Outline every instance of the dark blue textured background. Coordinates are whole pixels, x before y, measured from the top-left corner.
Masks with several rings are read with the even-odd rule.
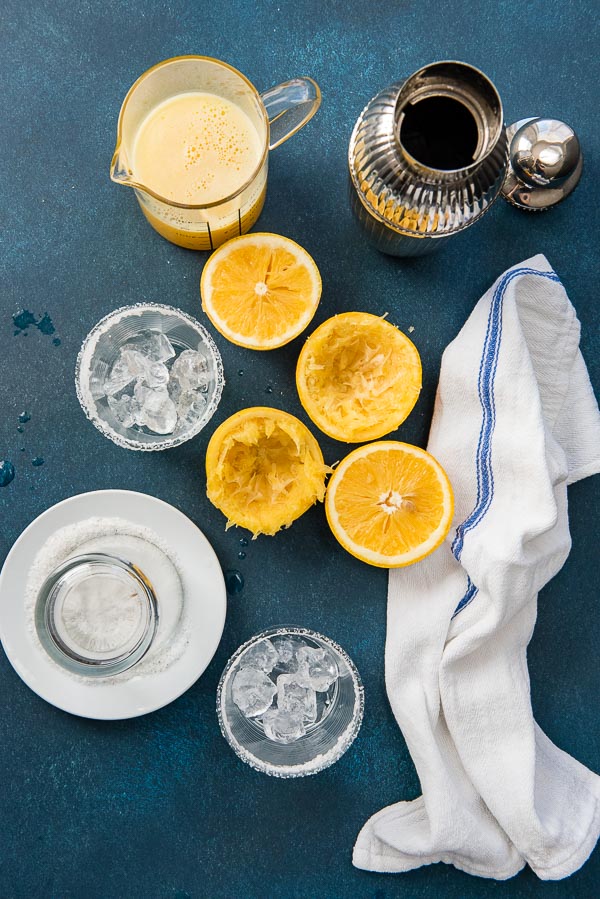
[[[221,406],[206,433],[167,454],[136,454],[114,447],[87,422],[76,401],[72,374],[80,342],[97,320],[118,305],[144,300],[168,302],[200,317],[198,283],[205,256],[170,246],[145,224],[132,193],[107,178],[119,108],[128,87],[149,65],[175,54],[198,53],[225,59],[243,71],[261,89],[298,74],[313,75],[323,90],[323,107],[304,131],[272,154],[268,197],[259,227],[295,238],[315,256],[325,285],[316,323],[345,309],[389,313],[392,321],[412,334],[424,363],[424,392],[399,436],[425,445],[442,349],[457,332],[478,298],[507,266],[543,251],[560,274],[582,321],[582,347],[597,392],[600,388],[597,306],[598,87],[599,80],[597,9],[595,3],[503,0],[463,3],[338,0],[115,2],[4,0],[0,36],[0,304],[0,457],[13,460],[17,477],[0,492],[0,562],[23,528],[50,505],[77,492],[115,487],[149,492],[179,507],[207,533],[224,567],[241,569],[247,586],[230,601],[223,641],[206,674],[174,704],[145,718],[119,723],[98,723],[68,716],[28,691],[0,652],[0,896],[54,899],[187,899],[191,897],[503,897],[530,896],[591,897],[599,893],[600,853],[568,881],[542,885],[529,870],[504,884],[474,879],[442,864],[399,876],[371,875],[351,867],[351,845],[366,818],[387,803],[419,795],[418,780],[386,699],[382,678],[387,574],[356,562],[339,548],[328,531],[322,508],[314,508],[286,532],[250,544],[245,560],[238,560],[240,532],[224,530],[224,519],[206,500],[202,458],[211,432],[226,416],[247,405],[276,404],[304,418],[294,388],[295,362],[302,338],[268,355],[243,351],[216,335],[228,378]],[[455,57],[478,65],[494,80],[504,101],[506,121],[542,113],[564,118],[578,130],[587,157],[583,183],[572,198],[550,214],[528,218],[502,204],[436,256],[408,262],[384,257],[364,244],[350,217],[346,197],[346,151],[353,122],[372,94],[429,61]],[[366,718],[357,742],[338,764],[314,778],[285,782],[258,775],[238,761],[219,734],[214,708],[216,683],[229,654],[252,633],[280,622],[311,626],[338,640],[354,658],[366,685]],[[597,519],[600,479],[590,479],[569,489],[573,550],[565,568],[541,594],[539,620],[529,653],[535,714],[550,737],[588,766],[600,771],[597,581]],[[12,315],[22,309],[51,316],[57,333],[13,336]],[[334,462],[347,450],[319,434],[327,461]],[[16,428],[23,409],[32,415],[21,435]]]

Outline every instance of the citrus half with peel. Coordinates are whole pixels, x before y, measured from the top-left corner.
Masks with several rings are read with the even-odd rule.
[[[442,467],[433,456],[419,447],[396,441],[379,441],[357,448],[341,461],[329,480],[325,502],[327,520],[335,537],[345,549],[357,558],[374,566],[389,568],[406,566],[418,561],[432,552],[442,543],[450,528],[454,510],[453,493],[449,480]]]
[[[252,233],[227,241],[211,255],[203,269],[200,288],[203,309],[216,329],[230,341],[243,347],[259,350],[273,349],[288,343],[305,329],[315,314],[321,295],[321,277],[316,264],[307,251],[289,238],[270,233]]]
[[[206,455],[207,495],[210,501],[227,516],[227,528],[234,524],[251,530],[254,537],[263,534],[273,535],[283,527],[287,527],[317,501],[324,501],[326,468],[318,442],[305,425],[293,415],[271,407],[252,407],[237,412],[219,426],[210,439]]]
[[[296,382],[301,403],[311,419],[324,433],[340,441],[355,443],[376,439],[396,429],[406,418],[414,406],[420,392],[422,371],[419,353],[410,339],[397,328],[383,318],[365,312],[350,312],[337,315],[327,320],[312,333],[302,348],[297,365]]]

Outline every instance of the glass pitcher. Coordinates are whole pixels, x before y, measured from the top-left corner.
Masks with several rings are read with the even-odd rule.
[[[268,151],[278,146],[303,127],[320,107],[321,95],[318,85],[311,78],[297,78],[278,85],[260,94],[246,77],[227,63],[205,56],[182,56],[168,59],[155,65],[138,78],[125,97],[119,116],[116,146],[109,174],[113,181],[133,188],[143,213],[154,229],[169,241],[185,248],[200,250],[212,250],[229,239],[247,232],[257,220],[265,201],[268,164]],[[177,202],[160,195],[151,185],[142,183],[136,176],[133,148],[138,130],[149,113],[165,100],[190,91],[212,94],[231,102],[245,113],[255,130],[262,149],[259,160],[251,176],[234,192],[210,203],[192,204]]]

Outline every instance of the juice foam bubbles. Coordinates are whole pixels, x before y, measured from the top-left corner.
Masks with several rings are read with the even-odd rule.
[[[258,134],[247,114],[232,102],[214,94],[203,92],[185,92],[169,98],[150,111],[140,126],[134,142],[132,164],[136,179],[164,198],[178,203],[203,205],[216,202],[238,191],[255,173],[259,165],[263,148]]]

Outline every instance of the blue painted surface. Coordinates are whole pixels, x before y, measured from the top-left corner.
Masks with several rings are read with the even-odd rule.
[[[600,392],[600,358],[597,319],[597,195],[600,122],[597,115],[598,29],[595,3],[492,2],[269,2],[84,2],[4,0],[0,41],[0,219],[0,456],[15,463],[16,478],[0,492],[0,561],[26,524],[53,503],[82,491],[115,487],[150,492],[174,504],[206,531],[224,568],[242,572],[245,587],[231,598],[223,642],[205,675],[173,705],[142,719],[112,724],[80,720],[52,708],[25,687],[0,652],[0,897],[64,899],[231,897],[513,897],[532,896],[591,897],[598,894],[600,852],[567,882],[543,884],[527,871],[505,884],[477,880],[440,864],[401,876],[371,875],[351,868],[351,847],[366,817],[387,803],[419,794],[417,777],[386,700],[383,681],[386,575],[346,556],[331,537],[321,508],[311,510],[287,532],[250,543],[240,560],[240,531],[224,531],[223,517],[206,501],[202,458],[212,429],[237,408],[268,401],[301,416],[293,379],[301,339],[267,355],[237,349],[216,334],[228,379],[221,406],[207,433],[166,454],[135,454],[110,444],[86,421],[74,395],[73,374],[77,350],[91,326],[115,306],[145,300],[167,302],[200,316],[198,283],[205,256],[176,248],[158,237],[144,221],[131,192],[108,181],[118,109],[129,86],[150,64],[176,54],[199,53],[223,58],[240,68],[260,89],[300,73],[313,76],[323,89],[323,108],[305,130],[272,154],[268,197],[259,227],[298,239],[314,256],[323,274],[323,297],[315,324],[336,312],[358,309],[383,314],[412,335],[424,362],[424,390],[416,408],[398,433],[404,440],[425,445],[442,349],[456,334],[476,301],[505,268],[543,251],[559,274],[582,320],[582,346],[596,391]],[[537,113],[562,117],[576,128],[587,156],[583,183],[571,199],[548,215],[526,217],[502,204],[435,256],[403,261],[382,256],[364,244],[350,216],[346,196],[346,150],[353,123],[371,95],[430,60],[455,57],[480,66],[497,83],[508,121]],[[360,669],[366,688],[366,718],[356,744],[333,768],[305,781],[273,781],[244,766],[221,739],[214,710],[216,683],[228,656],[252,633],[285,622],[322,630],[345,647]],[[539,619],[529,653],[535,714],[550,738],[593,769],[600,770],[597,582],[596,571],[599,478],[574,485],[569,494],[573,549],[566,566],[541,595]],[[32,326],[21,334],[12,317],[23,310],[52,323],[58,338]],[[328,463],[340,458],[347,448],[319,435]],[[31,415],[21,435],[16,429],[23,408]]]

